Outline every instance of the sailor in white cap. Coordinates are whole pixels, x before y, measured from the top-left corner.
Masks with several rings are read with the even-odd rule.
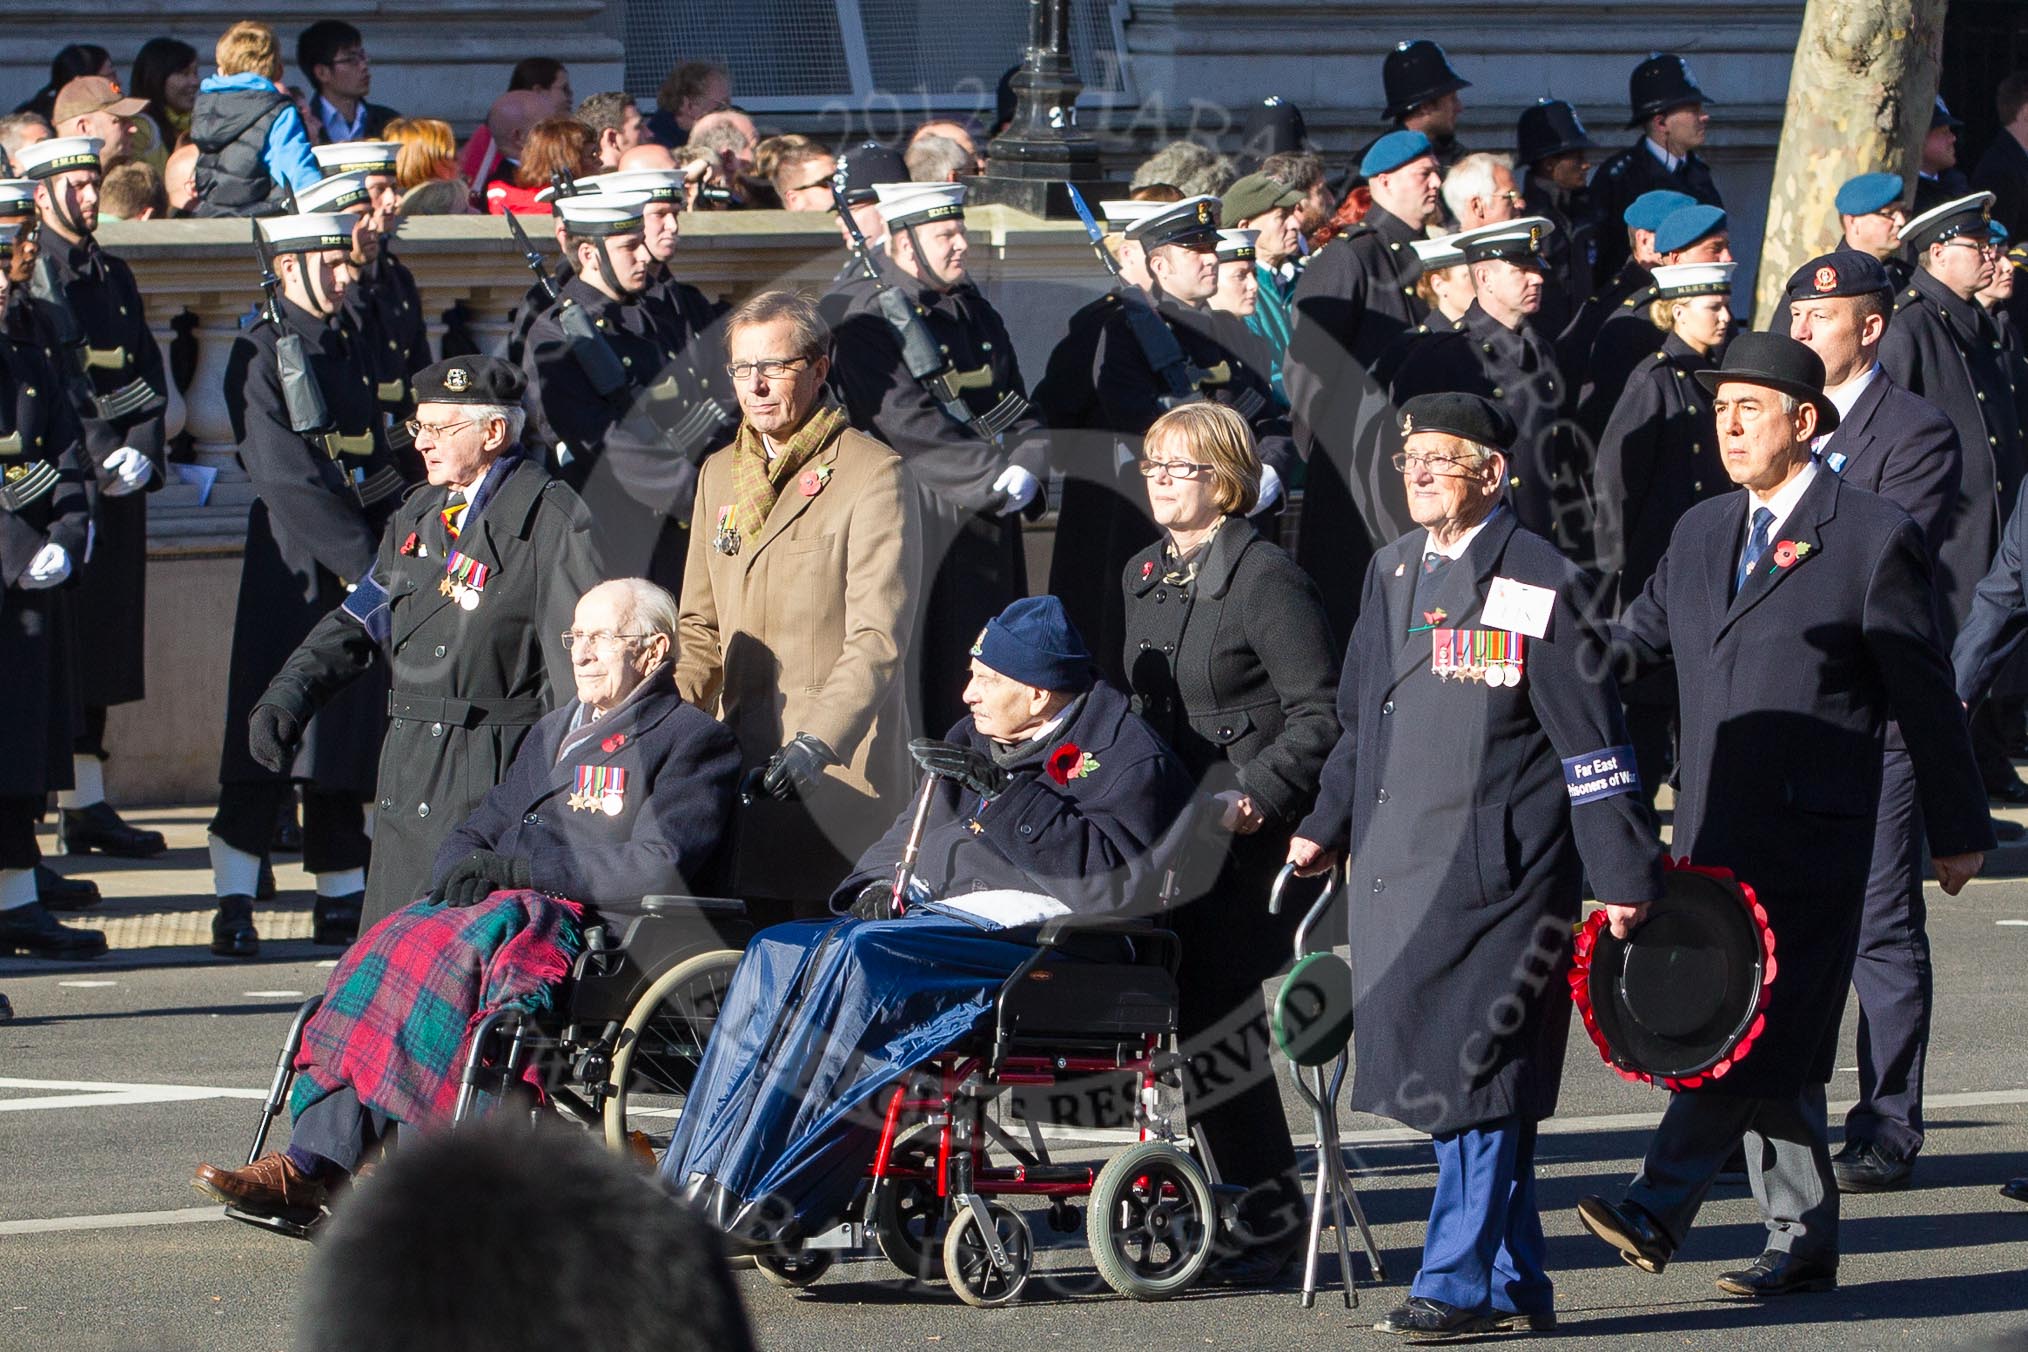
[[[854,427],[886,443],[901,456],[921,507],[925,556],[938,561],[922,618],[928,635],[976,634],[992,616],[1028,591],[1018,520],[1024,509],[1041,510],[1048,434],[1029,403],[1013,345],[1000,315],[969,280],[962,183],[882,183],[872,185],[887,232],[886,257],[875,262],[877,278],[862,270],[833,289],[821,306],[834,334],[833,377]],[[921,659],[917,726],[938,733],[961,718],[969,658],[962,645],[931,638],[911,646]]]
[[[359,175],[365,190],[363,210],[367,223],[357,236],[356,277],[346,296],[345,311],[370,349],[378,403],[392,424],[399,425],[414,411],[409,379],[432,361],[420,291],[411,271],[395,256],[392,244],[402,218],[397,172],[399,141],[351,141],[312,148],[318,164],[327,177]],[[298,197],[298,210],[342,209],[311,207],[308,192]]]
[[[1590,561],[1592,523],[1577,444],[1567,419],[1573,397],[1560,371],[1552,337],[1539,330],[1534,319],[1541,305],[1546,264],[1540,249],[1553,224],[1540,216],[1518,218],[1459,233],[1454,242],[1462,250],[1472,273],[1475,297],[1453,333],[1433,335],[1412,348],[1391,386],[1396,406],[1415,395],[1440,392],[1473,393],[1496,401],[1513,418],[1518,431],[1509,455],[1508,500],[1524,527],[1549,539],[1575,560]]]
[[[1220,229],[1214,253],[1217,265],[1216,287],[1208,302],[1211,308],[1244,321],[1256,312],[1259,289],[1254,265],[1259,231]]]
[[[99,485],[92,559],[82,570],[70,614],[80,633],[89,636],[95,660],[81,667],[83,716],[74,756],[76,787],[60,795],[59,846],[64,853],[102,852],[129,858],[153,857],[166,847],[161,833],[127,825],[103,798],[106,710],[144,697],[147,517],[146,493],[162,484],[168,381],[140,291],[127,264],[101,250],[96,240],[101,143],[92,137],[58,137],[24,146],[13,156],[16,171],[36,184],[36,205],[42,223],[41,260],[29,289],[36,325],[83,425],[84,446]]]
[[[16,286],[26,285],[40,248],[39,241],[40,224],[35,205],[35,184],[33,180],[0,178],[0,227],[15,227],[5,271]]]
[[[352,278],[357,214],[334,210],[259,219],[278,284],[256,323],[234,340],[223,385],[238,455],[256,496],[249,513],[229,665],[219,799],[207,836],[218,908],[213,924],[211,951],[221,956],[252,957],[259,949],[251,911],[278,810],[296,786],[303,792],[304,866],[315,881],[314,931],[319,942],[343,943],[357,927],[369,854],[363,807],[372,800],[386,699],[385,679],[356,682],[311,719],[301,753],[278,772],[258,763],[249,744],[249,717],[297,645],[372,567],[380,533],[406,486],[387,441],[366,353],[340,316]],[[303,394],[313,394],[325,411],[323,428],[301,428]],[[341,202],[357,183],[308,190],[304,196]],[[296,339],[305,364],[281,344]]]
[[[648,200],[643,209],[644,245],[649,258],[648,279],[641,302],[670,333],[683,360],[692,368],[691,378],[712,390],[714,398],[729,412],[737,406],[730,383],[723,371],[725,358],[723,338],[715,326],[730,306],[708,300],[700,290],[677,279],[672,269],[680,237],[681,214],[685,209],[685,177],[680,169],[624,170],[576,180],[578,193],[620,193],[645,195]]]
[[[96,886],[66,898],[53,884],[65,881],[42,864],[35,831],[49,791],[69,784],[75,684],[55,591],[83,561],[90,509],[78,424],[40,349],[27,342],[0,342],[0,471],[0,665],[8,684],[8,716],[0,721],[0,957],[17,953],[53,958],[93,957],[106,950],[103,933],[61,925],[50,911],[97,904]],[[17,221],[0,222],[0,310],[5,310],[12,287],[6,267],[22,235]]]
[[[645,240],[648,193],[597,191],[558,197],[554,206],[576,273],[560,288],[559,299],[532,323],[522,363],[532,394],[532,438],[545,450],[556,473],[583,497],[597,523],[597,545],[614,576],[643,576],[678,593],[699,466],[705,455],[729,441],[733,427],[681,355],[681,340],[644,301],[652,263]]]

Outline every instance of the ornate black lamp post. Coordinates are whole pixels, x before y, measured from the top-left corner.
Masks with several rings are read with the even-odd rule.
[[[1016,97],[1015,113],[1007,129],[988,144],[988,173],[968,180],[971,201],[1015,206],[1037,216],[1073,216],[1063,184],[1073,182],[1094,206],[1103,183],[1097,139],[1076,126],[1076,101],[1083,87],[1071,60],[1069,37],[1069,0],[1030,0],[1030,35],[1023,62],[1009,81]]]

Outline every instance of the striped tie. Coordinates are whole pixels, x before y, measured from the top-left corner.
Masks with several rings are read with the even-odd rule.
[[[468,507],[467,501],[460,495],[454,495],[440,513],[441,519],[450,540],[454,542],[459,538],[461,519]]]

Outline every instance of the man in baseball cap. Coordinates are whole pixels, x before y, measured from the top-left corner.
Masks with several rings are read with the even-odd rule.
[[[116,82],[97,76],[82,76],[72,80],[61,88],[55,99],[52,120],[56,137],[95,137],[101,141],[101,163],[109,169],[130,156],[132,119],[146,109],[146,99],[124,96]]]

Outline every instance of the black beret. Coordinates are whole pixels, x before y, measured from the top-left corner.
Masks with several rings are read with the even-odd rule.
[[[1510,448],[1518,432],[1510,416],[1496,404],[1477,395],[1458,392],[1442,392],[1415,396],[1406,402],[1400,409],[1400,431],[1404,437],[1418,432],[1441,432],[1504,451]]]
[[[445,359],[425,368],[413,377],[411,386],[416,403],[488,404],[517,405],[521,403],[526,383],[520,368],[500,359],[483,355],[471,355]]]
[[[1842,250],[1822,255],[1805,263],[1792,274],[1787,283],[1785,296],[1788,301],[1833,297],[1855,297],[1893,292],[1894,286],[1883,265],[1871,254]]]

